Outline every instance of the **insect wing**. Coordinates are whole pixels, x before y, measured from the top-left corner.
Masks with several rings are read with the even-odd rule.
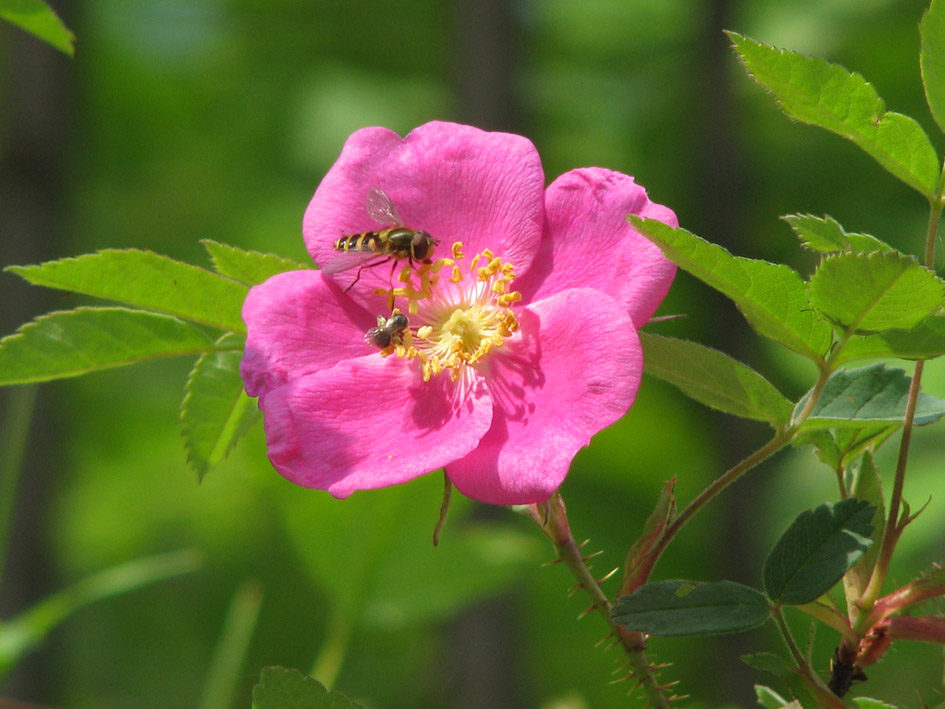
[[[372,260],[384,255],[375,252],[361,251],[337,251],[332,257],[321,269],[325,274],[332,274],[358,267],[368,265]]]
[[[369,216],[377,222],[386,226],[402,226],[402,222],[396,208],[388,194],[379,188],[372,188],[368,193],[366,200],[366,208]]]

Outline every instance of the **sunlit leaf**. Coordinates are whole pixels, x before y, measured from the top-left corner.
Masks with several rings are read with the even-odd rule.
[[[631,630],[662,636],[709,635],[744,631],[762,625],[769,616],[768,602],[762,593],[752,588],[730,581],[708,583],[683,580],[669,580],[647,584],[628,595],[619,598],[612,610],[613,621]]]
[[[729,36],[742,62],[755,80],[773,94],[784,112],[796,120],[825,128],[852,141],[894,175],[929,198],[937,187],[939,170],[937,154],[924,130],[915,120],[901,114],[886,111],[884,103],[875,90],[863,77],[826,61],[771,47],[744,36],[729,32]]]
[[[846,328],[862,331],[880,331],[892,329],[910,329],[918,325],[945,302],[945,283],[930,270],[920,265],[914,258],[897,252],[875,253],[868,254],[846,253],[827,257],[821,263],[810,282],[812,305],[834,322]]]
[[[772,600],[788,605],[800,605],[811,602],[830,589],[863,554],[871,543],[873,507],[867,502],[850,498],[836,503],[827,503],[801,513],[776,543],[765,562],[763,572],[765,591]]]
[[[657,220],[629,216],[629,220],[639,232],[658,245],[669,259],[708,285],[732,299],[754,328],[761,334],[815,360],[819,360],[829,347],[832,336],[830,326],[811,310],[807,286],[797,273],[786,266],[734,256],[722,247],[710,243],[682,229],[670,227]]]
[[[242,353],[243,337],[227,334],[215,344],[221,350],[207,353],[199,358],[188,379],[185,398],[181,406],[181,423],[189,461],[201,480],[209,469],[221,462],[259,416],[256,400],[246,395],[239,369]]]
[[[212,341],[198,329],[173,317],[149,312],[118,307],[96,308],[82,307],[74,310],[50,313],[22,326],[16,333],[0,340],[0,385],[21,384],[76,376],[104,369],[132,364],[153,359],[208,352],[214,349]]]
[[[935,313],[931,315],[914,328],[909,330],[894,330],[866,335],[854,335],[845,344],[834,360],[836,364],[840,364],[861,359],[888,358],[892,357],[913,360],[932,359],[945,354],[945,315]]]
[[[245,285],[198,267],[147,251],[129,249],[125,250],[104,250],[91,254],[28,266],[11,266],[6,268],[35,285],[76,292],[168,314],[228,331],[246,332],[240,311],[248,290]]]
[[[74,56],[75,37],[49,5],[41,0],[0,0],[0,18],[4,19],[30,33],[71,57]]]
[[[314,678],[303,674],[297,670],[280,667],[269,667],[262,670],[259,683],[253,688],[253,709],[355,709],[362,706],[353,702],[337,691],[330,691]]]
[[[930,7],[924,14],[920,26],[921,47],[920,56],[921,73],[926,96],[932,114],[941,129],[945,131],[945,2],[941,0],[932,0]]]
[[[243,250],[233,246],[206,239],[200,241],[210,254],[215,270],[220,274],[249,285],[255,285],[263,282],[272,276],[283,272],[310,268],[313,266],[275,255]]]
[[[644,349],[645,372],[676,386],[691,398],[715,409],[741,417],[768,422],[777,427],[788,424],[793,406],[782,394],[761,375],[745,365],[719,351],[697,343],[640,332],[640,339]]]
[[[773,690],[768,687],[761,685],[755,685],[755,691],[758,704],[766,709],[779,709],[790,706],[789,702],[783,698]],[[743,661],[746,656],[742,656]]]
[[[850,251],[867,253],[873,251],[894,251],[893,247],[870,235],[845,231],[837,221],[828,216],[821,218],[806,214],[783,215],[782,219],[788,223],[797,235],[803,246],[821,252]]]
[[[803,425],[802,430],[821,428],[861,428],[866,424],[901,423],[904,419],[910,379],[901,368],[887,368],[882,362],[857,369],[840,370],[834,373],[827,382],[820,397]],[[945,401],[920,391],[917,403],[915,419],[916,426],[935,422],[945,414]],[[808,395],[804,396],[794,409],[798,413],[806,403]]]

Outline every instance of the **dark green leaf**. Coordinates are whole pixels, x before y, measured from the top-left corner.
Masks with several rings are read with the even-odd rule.
[[[801,605],[813,601],[831,588],[861,557],[871,543],[872,526],[870,522],[875,510],[869,503],[851,498],[834,503],[827,503],[801,513],[777,542],[765,562],[763,572],[765,590],[771,599],[782,604]]]
[[[882,362],[860,368],[836,371],[828,380],[820,397],[801,430],[844,427],[861,428],[868,424],[901,423],[904,419],[910,379],[901,368],[887,368]],[[923,425],[935,422],[945,414],[945,401],[921,392],[917,402],[915,425]],[[794,410],[798,413],[806,403],[809,394],[803,397]]]
[[[243,337],[232,334],[223,336],[216,344],[220,351],[206,353],[199,358],[188,379],[185,398],[181,406],[181,422],[189,461],[201,480],[209,469],[223,460],[238,441],[250,428],[258,416],[258,408],[255,400],[246,395],[239,369],[242,353]]]
[[[643,346],[646,373],[673,384],[694,400],[721,411],[745,418],[768,422],[777,428],[789,423],[793,405],[762,376],[747,366],[719,351],[697,343],[640,332],[640,339]]]
[[[829,216],[819,218],[812,215],[795,214],[782,217],[793,229],[801,241],[802,245],[813,250],[824,252],[849,251],[868,253],[874,251],[892,252],[894,248],[869,234],[846,232],[840,224]]]
[[[925,13],[920,24],[921,49],[920,54],[921,73],[927,101],[933,116],[941,129],[945,131],[945,2],[941,0],[932,0],[930,7]]]
[[[858,599],[866,588],[881,547],[885,529],[885,511],[881,477],[870,453],[865,453],[856,464],[848,469],[847,489],[851,497],[868,502],[873,506],[875,511],[871,522],[873,529],[871,536],[872,544],[862,557],[844,577],[845,596],[849,599]]]
[[[834,361],[839,364],[860,359],[883,358],[893,357],[912,360],[933,359],[945,354],[945,314],[932,314],[912,330],[890,330],[886,332],[867,335],[855,335],[849,339]]]
[[[811,310],[807,286],[796,272],[786,266],[734,256],[722,247],[710,243],[682,229],[670,227],[656,220],[630,216],[629,220],[639,232],[657,244],[669,259],[708,285],[732,299],[754,328],[760,333],[814,360],[819,360],[829,347],[832,337],[831,328]]]
[[[743,631],[762,625],[769,616],[768,604],[763,594],[752,588],[730,581],[708,583],[682,580],[669,580],[644,585],[632,593],[618,599],[612,610],[613,621],[630,629],[659,636],[708,635]]]
[[[105,250],[95,253],[32,266],[12,266],[7,268],[33,284],[90,295],[168,314],[228,331],[246,332],[241,316],[242,303],[248,291],[245,285],[198,267],[147,251],[129,250]]]
[[[337,691],[329,691],[317,680],[296,670],[279,667],[269,667],[262,670],[259,683],[253,689],[253,709],[354,709],[362,706],[353,702]]]
[[[261,283],[276,274],[288,271],[310,269],[311,266],[272,254],[268,254],[252,251],[246,251],[233,246],[205,239],[201,241],[211,257],[215,269],[218,273],[251,286]]]
[[[932,197],[937,186],[939,170],[937,155],[927,135],[916,121],[901,114],[886,111],[884,103],[875,90],[862,76],[848,72],[845,68],[822,60],[771,47],[736,33],[728,33],[742,62],[756,81],[773,94],[784,112],[801,122],[822,127],[852,141],[894,175],[927,197]]]
[[[50,313],[22,326],[17,333],[0,340],[0,385],[21,384],[76,376],[99,370],[160,358],[208,352],[214,349],[212,341],[198,329],[173,317],[148,312],[117,307],[101,308],[82,307],[75,310]]]
[[[811,280],[811,304],[829,319],[843,327],[858,331],[877,331],[914,328],[942,305],[945,298],[945,283],[911,257],[897,252],[883,253],[874,252],[870,254],[845,253],[824,258]]]
[[[4,19],[30,33],[71,57],[74,56],[75,37],[49,5],[41,0],[0,0],[0,18]]]
[[[33,648],[67,617],[83,606],[93,602],[128,592],[155,582],[196,570],[202,564],[202,556],[198,551],[184,550],[140,559],[111,568],[93,575],[40,601],[30,609],[0,625],[0,677],[4,676],[24,654]]]

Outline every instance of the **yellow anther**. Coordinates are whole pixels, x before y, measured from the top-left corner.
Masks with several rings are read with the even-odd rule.
[[[461,271],[458,266],[454,265],[452,270],[452,274],[449,280],[452,283],[458,283],[463,280],[463,276]]]
[[[455,241],[451,247],[451,251],[453,258],[458,260],[464,258],[463,249],[463,244],[459,241]]]
[[[428,339],[433,332],[433,327],[429,325],[425,325],[418,328],[417,333],[417,337],[421,339]]]

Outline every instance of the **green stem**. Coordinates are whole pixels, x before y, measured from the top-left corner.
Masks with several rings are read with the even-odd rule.
[[[779,606],[772,609],[772,615],[783,639],[796,663],[801,676],[812,692],[818,707],[824,707],[828,709],[841,709],[845,707],[844,703],[831,692],[811,667],[797,645],[788,627],[784,617],[782,608]]]
[[[561,561],[566,565],[577,580],[579,585],[591,598],[594,609],[598,611],[624,649],[630,670],[643,689],[650,706],[662,709],[668,709],[670,705],[645,655],[645,634],[628,630],[614,623],[611,617],[611,603],[600,587],[598,581],[591,575],[579,546],[575,542],[569,528],[565,506],[560,494],[556,492],[548,502],[528,508],[528,512],[552,541]]]
[[[20,386],[9,390],[8,407],[3,423],[0,427],[0,580],[6,565],[6,557],[17,485],[22,468],[22,463],[28,439],[29,427],[35,402],[36,386]]]
[[[900,520],[900,509],[916,408],[924,369],[924,360],[916,363],[908,394],[905,416],[894,481],[882,545],[868,585],[856,605],[861,611],[854,627],[861,632],[867,630],[861,626],[869,616],[871,610],[881,591],[895,547],[908,520]],[[930,211],[925,241],[924,264],[927,268],[934,270],[935,241],[945,200],[942,195],[945,191],[945,167],[943,167],[936,192],[930,200]]]

